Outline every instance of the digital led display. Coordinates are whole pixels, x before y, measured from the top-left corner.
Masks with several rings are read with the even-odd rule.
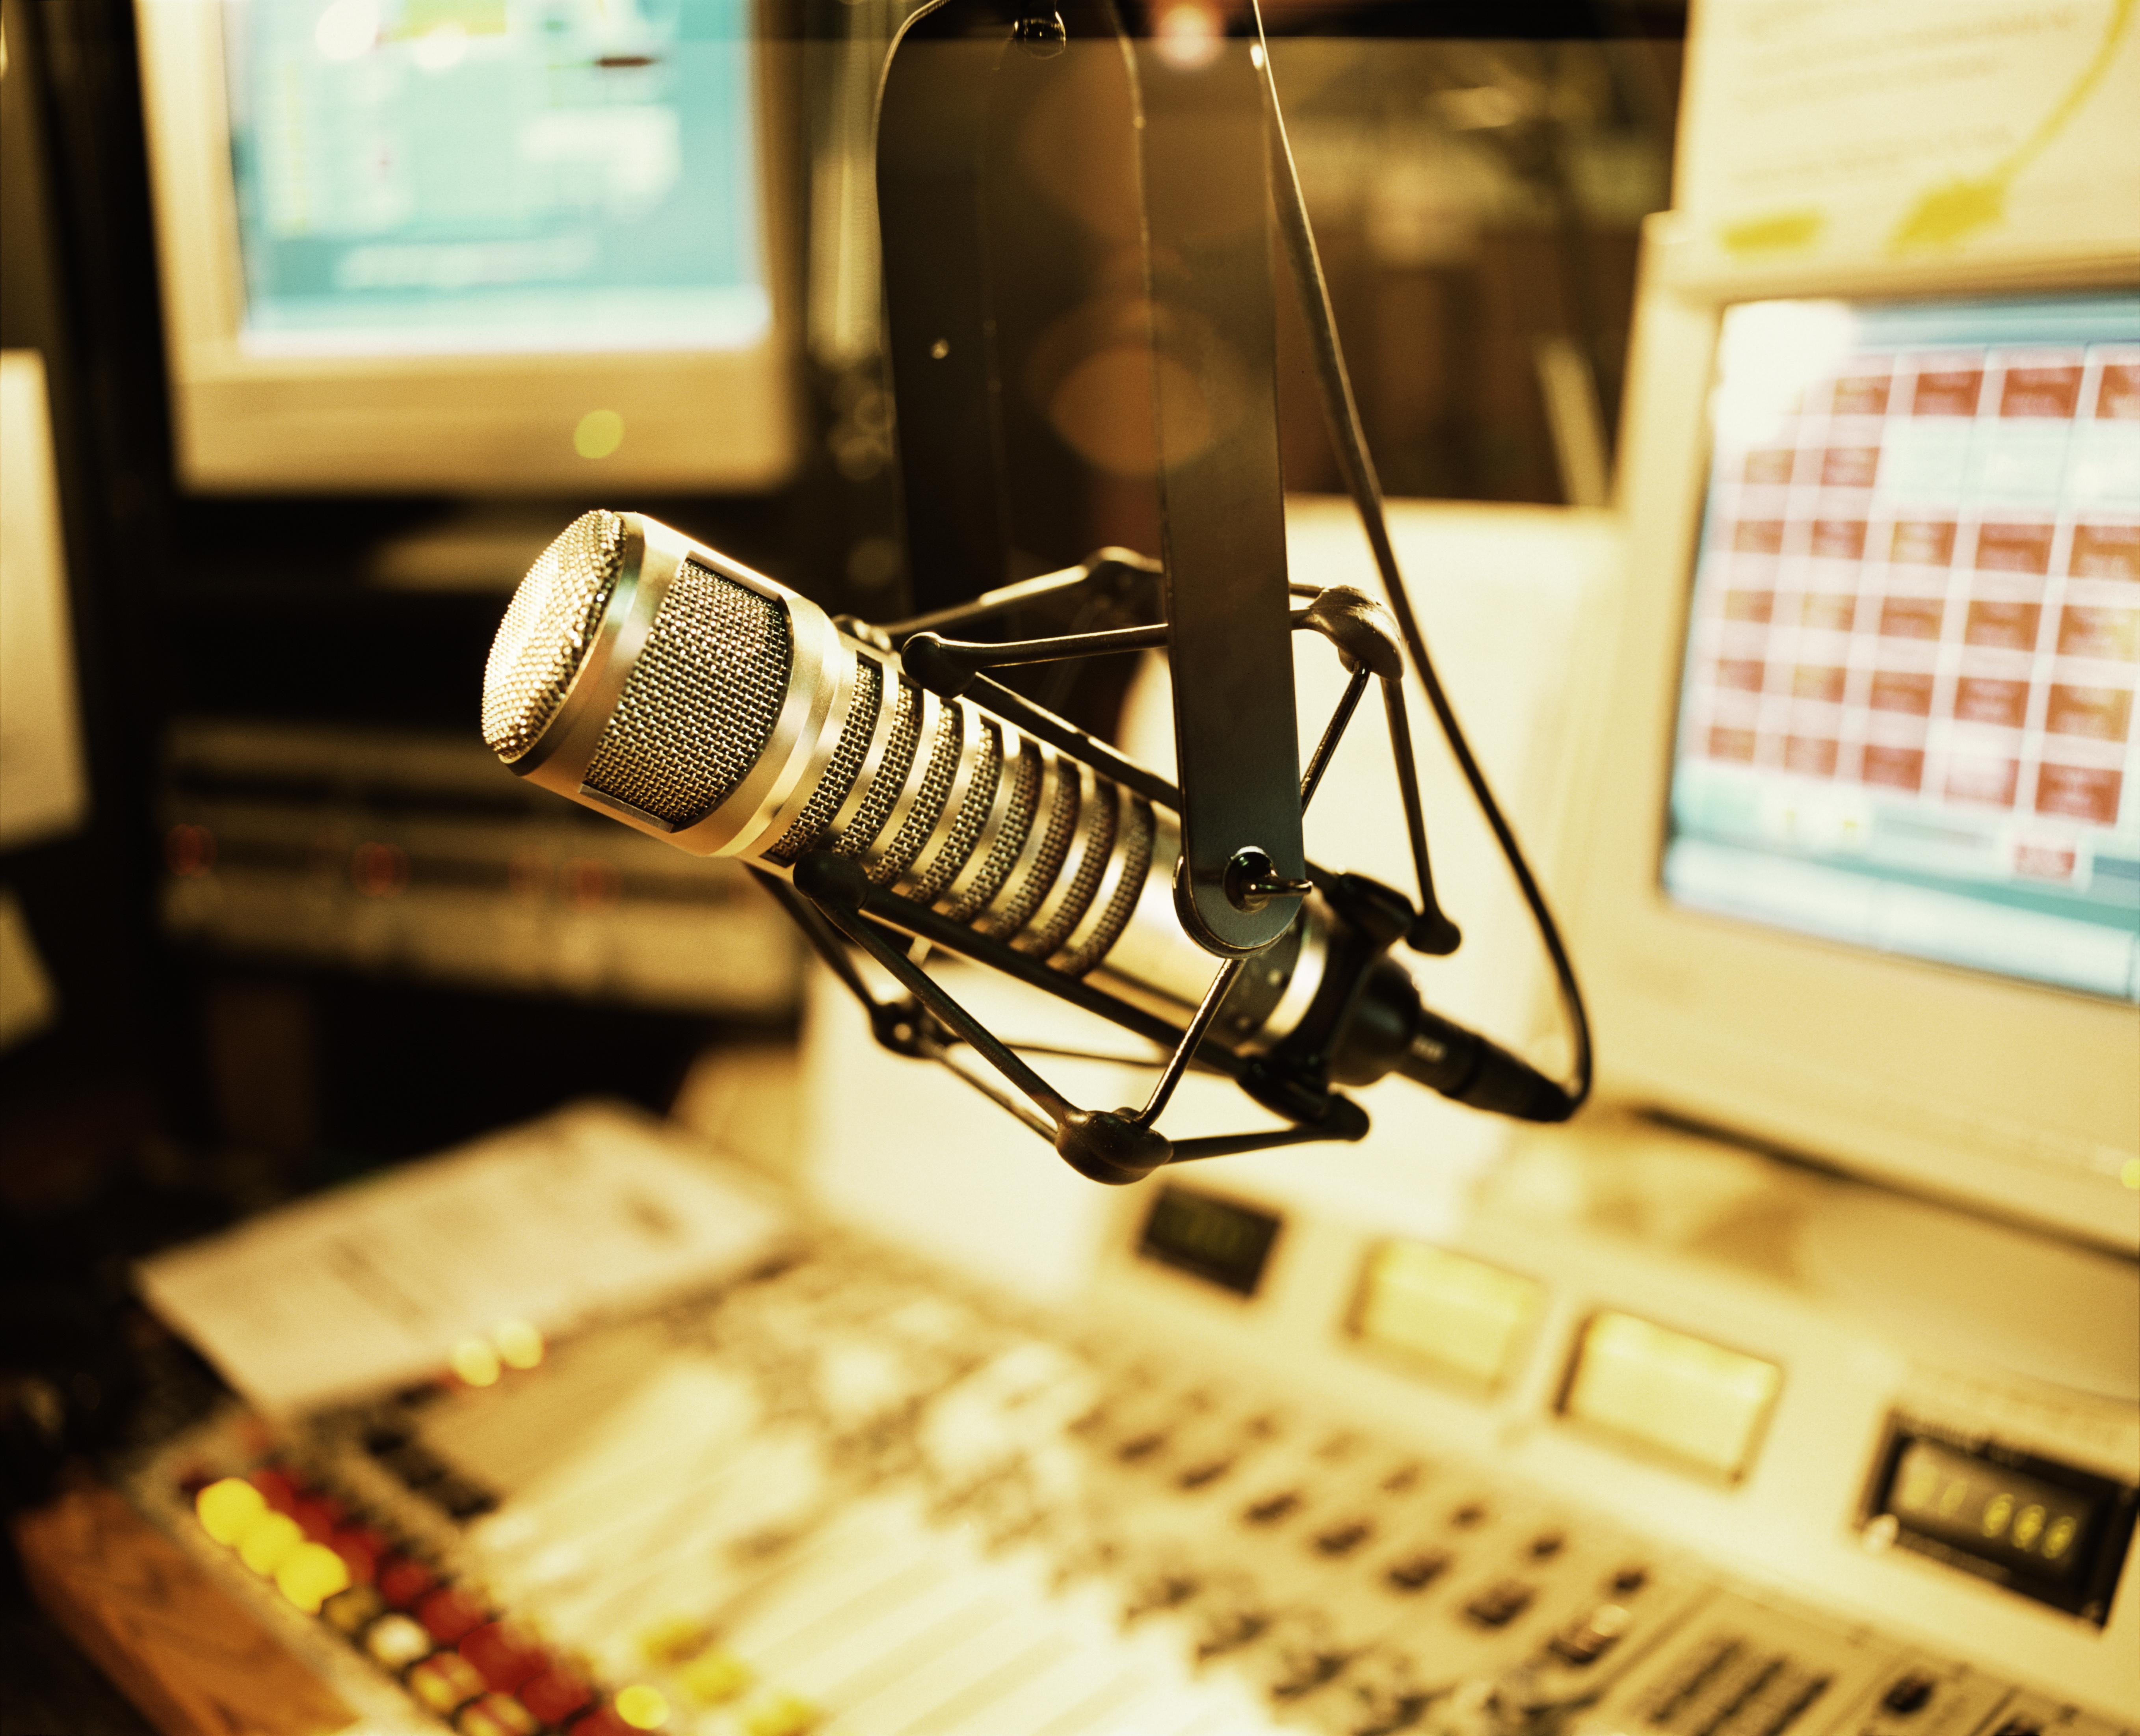
[[[2102,1622],[2133,1528],[2135,1490],[2107,1478],[1995,1444],[1951,1439],[1898,1420],[1892,1432],[1867,1518],[1882,1537],[2059,1607]]]
[[[1161,1187],[1143,1226],[1138,1251],[1142,1257],[1176,1268],[1245,1297],[1255,1294],[1281,1223],[1279,1217],[1189,1189],[1171,1185]]]

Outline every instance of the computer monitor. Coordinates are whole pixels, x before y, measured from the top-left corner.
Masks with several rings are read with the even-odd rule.
[[[1599,672],[1603,703],[1577,951],[1595,1001],[1605,1092],[2125,1250],[2140,1248],[2140,258],[2076,253],[1995,267],[1899,266],[1815,277],[1702,265],[1665,218],[1650,231],[1623,459],[1629,559],[1619,643]]]
[[[748,491],[777,485],[793,465],[796,414],[779,115],[786,87],[773,47],[754,40],[753,0],[137,0],[136,15],[160,259],[179,480],[191,489],[553,493],[617,487]]]

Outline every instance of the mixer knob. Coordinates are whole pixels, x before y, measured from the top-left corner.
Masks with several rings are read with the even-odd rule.
[[[1195,1644],[1195,1655],[1201,1661],[1244,1647],[1260,1637],[1269,1626],[1269,1617],[1260,1610],[1248,1605],[1235,1605],[1212,1612],[1203,1623]]]
[[[1123,1621],[1131,1622],[1151,1614],[1179,1607],[1193,1597],[1200,1588],[1200,1581],[1180,1572],[1163,1572],[1147,1576],[1136,1584],[1123,1604]]]
[[[1328,1527],[1318,1532],[1313,1540],[1313,1547],[1321,1554],[1334,1558],[1341,1558],[1352,1552],[1372,1536],[1373,1527],[1371,1522],[1363,1518],[1352,1518]]]
[[[1476,1594],[1465,1605],[1465,1614],[1480,1626],[1492,1628],[1504,1627],[1527,1611],[1534,1597],[1534,1587],[1515,1580],[1504,1580],[1490,1585]]]
[[[1606,1603],[1561,1631],[1549,1642],[1549,1651],[1563,1662],[1579,1668],[1594,1663],[1616,1644],[1632,1622],[1632,1614],[1622,1605]]]
[[[1899,1714],[1913,1714],[1922,1709],[1930,1702],[1936,1685],[1933,1678],[1921,1671],[1912,1671],[1893,1682],[1884,1694],[1882,1704],[1885,1710]]]
[[[1406,1593],[1421,1590],[1445,1572],[1453,1558],[1446,1550],[1428,1549],[1415,1552],[1391,1565],[1385,1575],[1386,1583],[1392,1589]]]

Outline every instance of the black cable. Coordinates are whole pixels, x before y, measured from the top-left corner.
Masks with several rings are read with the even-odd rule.
[[[1284,122],[1259,1],[1249,1],[1271,132],[1275,204],[1316,357],[1318,386],[1329,430],[1352,499],[1416,670],[1454,757],[1512,872],[1551,961],[1573,1037],[1573,1065],[1570,1112],[1588,1097],[1593,1081],[1593,1053],[1588,1018],[1572,961],[1542,892],[1469,744],[1435,669],[1400,571],[1386,522],[1381,485],[1370,454],[1337,330],[1333,309]]]

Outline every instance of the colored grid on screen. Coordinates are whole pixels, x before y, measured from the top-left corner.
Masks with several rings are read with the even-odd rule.
[[[1939,802],[2015,811],[2114,828],[2125,797],[2140,649],[2140,514],[2118,509],[2113,491],[2062,487],[2065,472],[2098,463],[2087,424],[2140,419],[2140,346],[1858,354],[1838,376],[1819,382],[1771,444],[1720,466],[1696,604],[1698,658],[1688,669],[1688,745],[1708,758],[1862,783]]]
[[[1689,625],[1666,883],[1681,900],[1858,943],[2118,995],[2140,993],[2140,300],[2044,297],[1982,304],[1753,304],[1726,312],[1711,473]]]

